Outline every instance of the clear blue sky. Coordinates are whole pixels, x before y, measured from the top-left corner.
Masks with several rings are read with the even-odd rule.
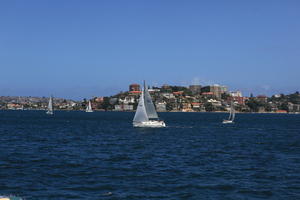
[[[255,94],[289,93],[300,89],[300,0],[287,0],[217,1],[136,0],[104,1],[46,0],[28,1],[0,0],[0,95],[18,95],[47,96],[51,94],[55,96],[77,99],[108,95],[127,90],[130,83],[141,83],[145,79],[151,85],[159,86],[165,83],[180,85],[199,83],[203,85],[216,83],[226,85],[232,90],[241,89],[247,96],[251,91]]]

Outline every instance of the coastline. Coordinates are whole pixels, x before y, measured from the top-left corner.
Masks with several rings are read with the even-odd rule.
[[[171,110],[173,111],[156,111],[159,113],[229,113],[229,111],[187,111],[189,112],[185,111]],[[236,114],[296,114],[294,115],[300,114],[300,112],[262,112],[236,112]],[[47,111],[43,109],[23,109],[25,110],[17,109],[0,109],[0,111]],[[99,110],[95,109],[92,111],[97,112],[130,112],[134,113],[135,111],[136,110],[129,111],[125,111],[107,110]],[[86,111],[84,110],[70,110],[62,109],[58,109],[54,111],[68,111],[66,112],[74,111],[79,112],[77,111],[84,112]]]

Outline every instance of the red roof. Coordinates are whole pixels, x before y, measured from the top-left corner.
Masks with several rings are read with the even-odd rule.
[[[130,91],[129,93],[139,94],[143,92],[141,91]]]
[[[285,110],[278,110],[275,112],[280,113],[287,113],[287,111]]]
[[[213,95],[213,92],[203,92],[202,95]]]
[[[179,91],[177,92],[173,92],[174,95],[178,95],[183,94],[183,91]]]

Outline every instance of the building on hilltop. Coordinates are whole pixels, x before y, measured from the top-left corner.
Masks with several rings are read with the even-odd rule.
[[[230,96],[235,97],[242,97],[242,95],[241,91],[235,91],[233,92],[234,91],[230,92]]]
[[[259,101],[265,103],[267,102],[267,96],[265,95],[259,95],[255,98]]]
[[[129,85],[129,91],[140,91],[140,85],[138,84],[133,84]]]
[[[212,92],[213,95],[217,98],[221,98],[221,96],[223,93],[227,93],[228,91],[228,90],[227,86],[222,86],[215,84],[216,85],[206,86],[201,88],[201,93],[205,93]]]

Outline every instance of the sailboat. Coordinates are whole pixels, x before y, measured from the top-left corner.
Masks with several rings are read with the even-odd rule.
[[[52,95],[49,99],[48,107],[47,110],[46,114],[51,115],[55,114],[53,112],[53,104]]]
[[[91,101],[89,101],[89,103],[87,107],[86,108],[86,112],[93,112],[91,104]]]
[[[234,123],[235,113],[235,111],[233,103],[231,102],[230,114],[228,119],[226,120],[225,118],[222,123],[225,124]]]
[[[147,87],[146,88],[146,84],[144,81],[144,89],[141,94],[139,100],[138,106],[133,120],[133,126],[136,127],[166,127],[166,125],[163,120],[159,120],[158,116],[153,103]]]

